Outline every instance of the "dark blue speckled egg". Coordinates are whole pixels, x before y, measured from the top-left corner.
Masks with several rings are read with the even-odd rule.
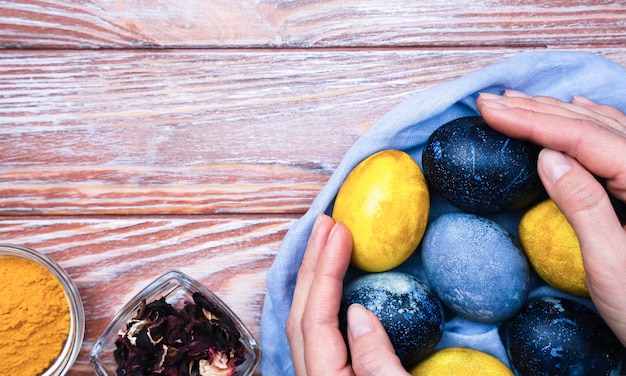
[[[436,218],[428,227],[422,242],[422,263],[429,284],[444,304],[457,314],[474,321],[489,323],[495,323],[510,318],[519,311],[527,299],[531,284],[529,264],[518,242],[499,224],[489,219],[468,213],[447,213]]]
[[[432,133],[428,140],[422,156],[423,171],[430,185],[446,199],[454,205],[468,212],[478,214],[497,214],[524,207],[535,199],[543,189],[537,173],[537,161],[539,148],[530,143],[510,138],[494,130],[487,125],[481,116],[471,116],[457,119],[444,124]]]
[[[503,342],[512,364],[521,376],[557,376],[561,375],[576,376],[585,376],[620,375],[623,348],[617,339],[598,315],[580,303],[565,298],[545,297],[530,301],[518,314],[503,325],[501,331]]]
[[[344,327],[347,308],[354,303],[360,304],[372,312],[378,317],[390,338],[396,352],[405,367],[411,367],[424,358],[434,350],[443,335],[444,317],[443,306],[436,296],[428,286],[412,275],[403,272],[389,272],[366,274],[354,280],[345,287],[343,296],[340,316]]]

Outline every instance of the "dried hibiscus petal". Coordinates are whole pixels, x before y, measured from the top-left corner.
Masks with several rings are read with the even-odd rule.
[[[240,340],[241,335],[231,318],[202,294],[197,292],[192,295],[193,302],[187,302],[180,311],[167,303],[164,297],[147,304],[143,301],[134,318],[129,321],[124,329],[120,330],[114,354],[118,367],[117,376],[165,375],[170,376],[202,376],[225,375],[230,376],[236,374],[236,367],[245,360],[244,347]]]

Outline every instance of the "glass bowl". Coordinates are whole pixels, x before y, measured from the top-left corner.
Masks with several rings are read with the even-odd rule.
[[[243,323],[234,312],[213,293],[207,289],[197,281],[182,272],[172,270],[160,276],[142,290],[120,310],[106,328],[95,344],[90,354],[90,362],[96,374],[100,376],[114,376],[118,366],[114,357],[115,344],[119,336],[119,331],[126,328],[126,324],[135,317],[144,300],[149,303],[164,297],[166,301],[179,311],[187,302],[193,302],[192,297],[193,292],[200,292],[221,311],[230,318],[241,335],[240,340],[244,347],[245,361],[236,367],[235,375],[240,376],[252,375],[260,360],[261,350],[257,342]]]
[[[25,259],[43,266],[59,281],[63,288],[69,306],[70,320],[70,324],[68,336],[62,349],[59,355],[56,359],[40,376],[54,376],[65,375],[72,366],[78,356],[82,346],[85,329],[85,317],[84,310],[81,298],[77,288],[67,273],[55,261],[43,254],[32,249],[23,246],[8,244],[0,244],[0,257],[11,256]]]

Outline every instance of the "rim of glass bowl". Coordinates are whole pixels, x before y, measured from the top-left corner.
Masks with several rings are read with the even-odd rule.
[[[0,257],[5,256],[12,256],[24,258],[44,266],[57,278],[63,287],[70,310],[70,326],[68,336],[61,353],[51,365],[41,376],[57,376],[64,375],[71,368],[78,356],[83,342],[85,329],[85,315],[82,300],[76,286],[68,274],[62,267],[49,257],[31,248],[19,245],[0,243]]]
[[[108,352],[112,353],[114,349],[114,344],[118,337],[119,330],[124,327],[127,321],[136,315],[137,310],[143,300],[150,302],[164,296],[169,303],[180,309],[184,303],[181,299],[184,293],[200,292],[213,302],[232,319],[241,334],[241,340],[247,349],[246,359],[237,369],[237,376],[251,376],[261,359],[261,350],[259,344],[239,317],[216,295],[193,278],[177,270],[171,270],[158,277],[146,286],[122,307],[107,326],[93,347],[89,357],[93,370],[100,376],[110,376],[116,374],[110,372],[103,362],[102,355]]]

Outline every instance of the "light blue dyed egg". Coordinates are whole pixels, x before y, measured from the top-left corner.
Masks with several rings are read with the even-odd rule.
[[[531,284],[529,264],[521,248],[512,235],[494,221],[476,215],[463,213],[449,213],[436,218],[427,229],[422,244],[422,262],[429,284],[446,306],[457,314],[474,321],[489,323],[494,323],[510,318],[519,311],[527,299]]]

